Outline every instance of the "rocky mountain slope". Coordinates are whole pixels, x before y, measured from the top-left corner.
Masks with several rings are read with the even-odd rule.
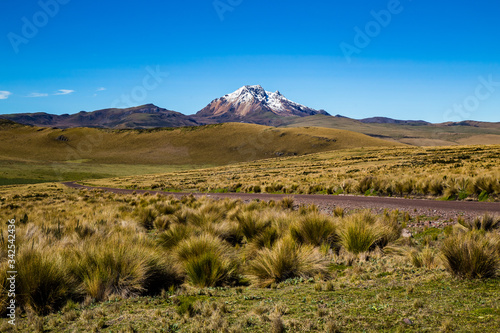
[[[202,125],[193,118],[185,115],[181,113],[165,109],[152,104],[123,109],[106,109],[90,112],[82,111],[76,114],[55,115],[44,113],[26,113],[6,115],[0,115],[0,117],[14,121],[18,123],[35,126],[67,128],[78,127],[123,128],[138,128],[171,127],[194,126]]]
[[[261,124],[276,124],[281,117],[304,117],[318,114],[329,115],[325,110],[316,110],[294,102],[283,96],[279,91],[273,92],[266,91],[259,85],[253,86],[244,86],[232,93],[216,99],[211,102],[203,109],[196,114],[196,118],[200,119],[204,119],[208,122],[229,122],[229,121],[254,123]]]

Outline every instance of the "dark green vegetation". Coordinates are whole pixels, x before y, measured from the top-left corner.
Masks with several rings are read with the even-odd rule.
[[[385,148],[366,148],[324,152],[303,156],[270,159],[208,169],[187,171],[167,174],[99,180],[90,182],[95,185],[140,189],[174,190],[209,192],[256,192],[302,194],[355,194],[388,196],[440,198],[446,200],[498,200],[500,196],[500,145],[482,146],[429,147],[425,148],[409,147]]]
[[[196,127],[172,128],[141,130],[109,130],[85,128],[60,129],[29,127],[6,121],[0,121],[0,181],[1,185],[53,181],[93,179],[97,178],[160,173],[248,161],[280,156],[292,156],[324,151],[364,146],[391,147],[397,144],[355,133],[330,129],[278,129],[264,126],[247,124],[225,124]]]
[[[189,196],[179,199],[154,195],[118,195],[95,191],[77,191],[57,185],[40,184],[0,190],[1,221],[17,217],[16,232],[18,283],[18,331],[113,331],[204,332],[363,331],[468,331],[496,332],[500,318],[499,297],[500,250],[499,217],[487,216],[443,228],[428,228],[412,226],[418,218],[395,210],[378,216],[368,211],[322,212],[315,206],[296,206],[290,198],[277,202],[271,202],[198,199]],[[7,266],[6,228],[3,227],[0,245],[0,281],[5,281]],[[404,226],[414,234],[413,238],[400,237]],[[0,295],[3,313],[7,297],[4,288]],[[11,327],[3,320],[0,330],[11,331]],[[457,242],[473,252],[450,245]]]

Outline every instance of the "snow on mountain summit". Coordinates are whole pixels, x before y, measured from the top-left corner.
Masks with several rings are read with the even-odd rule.
[[[271,92],[266,91],[259,85],[255,85],[251,86],[244,86],[236,91],[221,98],[226,100],[227,102],[240,104],[245,103],[259,102],[270,108],[273,113],[287,115],[287,105],[296,107],[301,110],[304,109],[310,109],[302,105],[291,101],[284,97],[279,91]]]
[[[325,111],[318,111],[292,101],[284,97],[279,91],[273,92],[266,91],[261,85],[248,85],[240,88],[234,92],[214,100],[205,108],[198,113],[199,116],[220,118],[221,117],[235,120],[239,118],[241,119],[269,112],[279,116],[307,116],[320,113],[327,114]]]

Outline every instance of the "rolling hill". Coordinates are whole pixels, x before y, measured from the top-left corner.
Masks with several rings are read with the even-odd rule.
[[[82,127],[116,129],[144,129],[186,127],[235,122],[279,127],[283,128],[310,127],[329,128],[356,132],[384,140],[417,146],[435,146],[481,144],[498,144],[500,140],[500,123],[492,123],[472,121],[450,122],[435,124],[420,120],[401,120],[383,117],[373,117],[358,120],[342,116],[330,116],[325,110],[316,110],[288,99],[279,92],[269,92],[259,85],[244,86],[234,92],[215,99],[204,108],[193,115],[188,116],[181,113],[149,104],[123,109],[106,109],[89,112],[84,111],[74,114],[55,115],[44,113],[27,113],[0,115],[0,117],[23,124],[44,127],[71,128]]]
[[[500,141],[500,123],[479,122],[475,121],[450,122],[438,124],[434,124],[416,121],[399,121],[395,120],[377,121],[373,119],[367,122],[340,116],[335,117],[320,115],[315,115],[307,117],[290,119],[282,123],[281,126],[290,128],[297,127],[317,127],[315,126],[353,131],[375,137],[411,145],[420,146],[437,146],[456,145],[479,144],[498,144]]]
[[[0,117],[23,124],[36,126],[65,128],[80,127],[117,128],[143,128],[166,127],[196,126],[201,124],[194,119],[181,113],[161,108],[152,104],[123,109],[106,109],[90,112],[82,111],[76,114],[55,115],[44,113],[24,113],[4,115],[0,115]]]
[[[294,102],[286,98],[278,91],[273,93],[264,90],[259,84],[255,86],[245,86],[232,93],[216,99],[192,116],[188,116],[181,113],[159,107],[153,104],[149,104],[123,109],[111,108],[88,112],[84,111],[74,114],[55,115],[46,113],[24,113],[0,115],[0,118],[11,120],[22,124],[45,127],[57,127],[62,128],[85,127],[108,128],[120,129],[127,128],[136,128],[179,127],[231,122],[240,122],[267,125],[280,125],[284,119],[303,117],[319,114],[328,115],[324,110],[316,110]]]
[[[353,132],[323,128],[277,128],[251,124],[231,123],[193,127],[146,130],[117,130],[86,128],[75,128],[65,129],[43,128],[16,125],[10,122],[5,122],[0,131],[0,158],[12,160],[74,162],[116,164],[193,165],[217,165],[282,156],[292,156],[347,148],[377,146],[385,147],[401,145]]]

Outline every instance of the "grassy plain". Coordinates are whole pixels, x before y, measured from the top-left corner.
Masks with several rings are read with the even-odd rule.
[[[422,227],[423,217],[391,210],[379,215],[366,211],[344,211],[338,208],[326,215],[315,206],[297,206],[290,197],[277,202],[199,199],[144,195],[122,195],[67,188],[58,183],[0,186],[0,276],[0,331],[5,332],[301,332],[413,331],[418,332],[496,332],[500,318],[499,267],[500,247],[499,218],[486,216],[467,222],[456,216],[456,226]],[[344,131],[306,128],[281,129],[247,124],[214,125],[195,128],[132,131],[85,129],[42,129],[6,123],[1,130],[0,167],[4,184],[78,179],[96,185],[131,188],[217,192],[247,192],[387,195],[470,200],[497,200],[500,194],[499,167],[500,146],[410,147]],[[7,221],[16,218],[17,325],[14,329],[4,318],[7,311],[8,232]]]
[[[86,163],[86,161],[76,161],[65,163],[63,162],[59,163],[24,161],[0,160],[0,186],[6,185],[25,184],[32,184],[59,181],[74,181],[114,177],[135,176],[150,174],[191,170],[198,168],[209,167],[210,165],[201,166],[197,165],[164,165],[118,164],[108,164]]]
[[[303,194],[352,194],[441,198],[449,200],[497,200],[500,195],[500,145],[484,146],[416,147],[372,148],[359,148],[317,153],[303,156],[275,158],[214,168],[187,171],[158,175],[106,179],[88,182],[94,185],[139,189],[175,190],[209,192],[257,192]]]
[[[18,282],[17,325],[15,329],[3,318],[0,327],[1,332],[258,332],[381,332],[453,332],[496,332],[500,318],[499,267],[499,219],[484,217],[475,223],[437,228],[415,226],[416,217],[393,210],[378,216],[366,211],[336,211],[321,215],[315,206],[296,206],[290,198],[271,203],[185,198],[144,195],[120,195],[94,191],[68,189],[56,183],[0,188],[0,220],[5,221],[16,217],[16,234]],[[490,259],[493,275],[460,277],[451,267],[443,252],[447,243],[471,234],[478,241],[464,244],[482,244],[479,253]],[[3,282],[7,264],[7,228],[3,223],[0,250],[0,274]],[[403,227],[413,233],[413,238],[400,237]],[[0,299],[4,313],[7,296],[3,288]],[[478,272],[468,267],[465,272]],[[477,225],[478,231],[468,231]]]
[[[287,127],[302,127],[306,126],[331,128],[352,131],[399,142],[402,143],[417,146],[440,146],[457,145],[480,144],[486,145],[500,143],[500,123],[493,123],[470,121],[458,123],[450,123],[419,125],[393,124],[363,123],[357,120],[340,117],[333,117],[321,115],[291,119],[282,126]]]
[[[169,128],[146,130],[109,130],[85,128],[60,129],[31,127],[0,120],[0,185],[46,182],[46,181],[79,180],[121,176],[160,173],[248,161],[279,156],[295,156],[322,151],[334,150],[362,146],[392,147],[399,144],[373,138],[357,133],[328,129],[278,129],[264,126],[239,123],[180,128]]]
[[[4,127],[0,132],[0,138],[3,143],[0,148],[0,156],[11,159],[36,161],[61,162],[77,162],[105,164],[188,165],[221,165],[230,163],[248,161],[276,156],[294,156],[317,152],[364,146],[391,147],[401,145],[373,138],[357,133],[331,129],[310,129],[304,128],[282,129],[258,125],[234,123],[195,127],[154,129],[150,130],[109,130],[85,128],[58,129],[21,126]]]

